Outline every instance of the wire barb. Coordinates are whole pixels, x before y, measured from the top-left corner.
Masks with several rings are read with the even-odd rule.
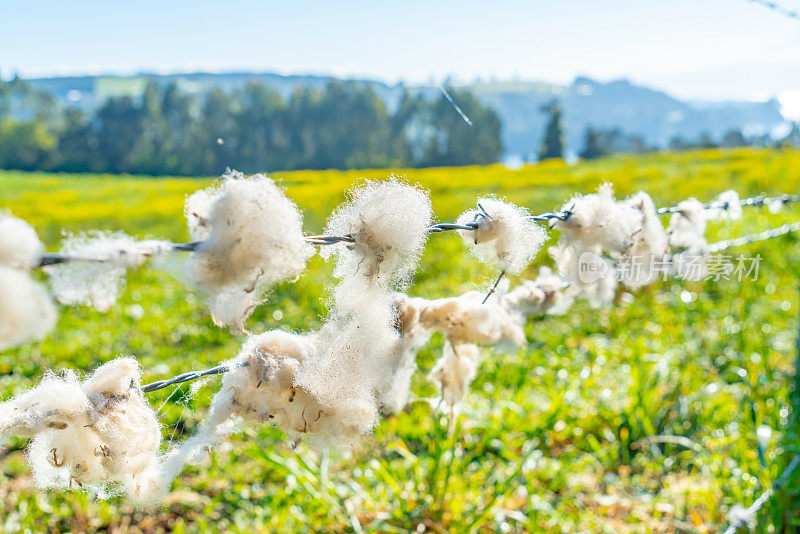
[[[232,367],[229,363],[220,364],[207,370],[186,372],[169,379],[161,380],[147,384],[141,387],[142,392],[147,393],[163,389],[173,385],[195,380],[202,378],[206,376],[221,374],[225,373],[237,368],[246,367],[248,363],[244,362]]]
[[[767,489],[755,500],[751,506],[746,509],[744,513],[734,519],[723,534],[735,534],[739,527],[745,524],[746,521],[755,515],[772,496],[777,491],[781,489],[788,481],[794,471],[800,464],[800,453],[798,453],[787,466],[779,479],[772,487]]]
[[[495,293],[496,290],[500,282],[506,273],[506,269],[503,269],[500,274],[496,281],[485,297],[482,302],[482,304],[485,304],[493,293]]]

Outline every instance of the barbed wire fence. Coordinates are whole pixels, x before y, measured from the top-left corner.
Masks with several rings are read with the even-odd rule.
[[[728,239],[709,244],[698,252],[702,254],[711,254],[731,248],[776,238],[800,230],[800,221],[767,229],[757,233]],[[233,363],[228,362],[203,370],[188,371],[170,378],[160,380],[141,386],[140,390],[144,393],[149,393],[203,378],[226,373],[234,369],[248,366],[246,362]],[[776,483],[761,494],[758,499],[732,522],[725,534],[733,533],[759,511],[770,498],[788,482],[800,463],[799,453],[789,463]],[[460,223],[439,223],[427,227],[427,233],[431,234],[453,231],[473,231],[480,228],[480,218],[492,218],[479,203],[474,222]],[[741,206],[759,207],[788,204],[800,201],[800,195],[785,194],[773,197],[767,197],[760,195],[739,200]],[[97,262],[111,261],[103,256],[88,257],[63,254],[42,254],[35,268],[63,263],[84,261]],[[320,235],[306,236],[304,240],[313,245],[326,246],[355,243],[356,239],[352,234],[343,235]],[[528,220],[540,222],[566,221],[573,215],[573,211],[567,209],[557,212],[549,212],[530,216]],[[202,240],[188,243],[170,243],[165,250],[172,252],[195,252],[203,246]],[[731,205],[727,202],[716,201],[703,204],[705,210],[727,210]],[[669,214],[682,213],[681,206],[671,206],[656,209],[658,214]],[[486,297],[484,303],[497,288],[501,279],[506,274],[503,270]],[[676,253],[673,258],[685,253]]]

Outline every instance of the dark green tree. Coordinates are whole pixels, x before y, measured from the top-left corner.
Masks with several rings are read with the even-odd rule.
[[[50,132],[44,123],[38,120],[18,121],[8,118],[0,119],[0,168],[27,170],[35,170],[46,168],[53,155],[53,150],[56,146],[57,140]]]
[[[543,140],[539,150],[539,160],[559,158],[563,158],[565,153],[564,138],[562,119],[562,109],[557,101],[554,100],[548,104],[541,107],[540,110],[548,115],[548,119]]]
[[[422,158],[414,164],[422,166],[445,166],[497,163],[502,153],[502,145],[500,139],[501,122],[495,111],[481,105],[470,92],[449,88],[448,93],[471,120],[472,125],[468,125],[456,111],[448,100],[443,97],[435,99],[429,106],[429,112],[421,111],[420,133],[426,141]]]
[[[96,157],[98,145],[98,140],[85,115],[82,111],[76,108],[68,108],[64,111],[63,126],[58,136],[58,141],[53,169],[62,172],[88,172],[102,170],[101,163]]]
[[[607,154],[606,149],[603,145],[602,140],[602,133],[588,125],[584,132],[584,147],[578,156],[583,159],[595,159],[603,156]]]

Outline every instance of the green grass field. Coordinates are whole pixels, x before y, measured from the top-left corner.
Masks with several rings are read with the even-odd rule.
[[[0,454],[0,531],[219,532],[324,531],[431,532],[717,532],[725,528],[730,507],[750,503],[777,478],[800,444],[790,398],[798,320],[799,236],[788,236],[730,251],[762,258],[757,281],[661,282],[632,296],[621,293],[613,308],[597,312],[580,302],[565,316],[532,319],[527,326],[529,347],[509,354],[488,349],[452,436],[447,435],[448,422],[424,402],[413,402],[405,413],[387,418],[348,455],[319,453],[301,445],[293,451],[279,430],[247,426],[205,463],[185,471],[162,509],[136,510],[123,498],[98,499],[84,492],[41,492],[34,487],[19,441]],[[392,171],[430,189],[438,220],[450,221],[483,194],[496,193],[538,212],[554,210],[573,193],[590,193],[603,181],[613,182],[619,197],[643,189],[663,206],[693,195],[705,201],[732,187],[743,194],[800,192],[800,152],[741,150],[615,157],[570,167],[556,161],[512,171],[499,166],[390,171],[298,172],[276,175],[306,214],[307,233],[320,233],[328,213],[342,200],[344,191],[363,177],[384,178]],[[42,342],[0,354],[0,400],[33,384],[47,368],[89,369],[120,355],[134,355],[144,364],[145,382],[210,366],[235,355],[243,338],[214,327],[200,299],[166,272],[147,267],[131,274],[122,298],[107,315],[83,308],[62,308],[56,331]],[[65,176],[0,172],[0,205],[33,224],[50,250],[56,250],[61,231],[106,229],[183,241],[187,239],[182,206],[185,195],[208,184],[210,179]],[[433,298],[485,287],[497,273],[478,264],[455,235],[432,235],[410,294]],[[298,331],[318,327],[331,268],[316,257],[300,281],[279,286],[247,324],[254,333],[279,327]],[[215,378],[192,394],[190,385],[151,394],[169,440],[180,440],[195,430],[218,382]],[[748,207],[742,220],[710,224],[709,241],[732,237],[800,219],[800,209],[791,206],[778,215]],[[758,517],[763,532],[790,532],[800,525],[797,476],[787,489],[776,494]],[[442,338],[438,337],[421,353],[412,391],[420,398],[436,394],[425,378],[442,347]],[[758,455],[755,429],[764,423],[774,430],[766,455]],[[666,435],[685,436],[689,441],[673,445],[648,438]]]

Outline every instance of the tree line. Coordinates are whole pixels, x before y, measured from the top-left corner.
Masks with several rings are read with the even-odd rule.
[[[449,89],[453,97],[472,119],[473,125],[468,127],[444,98],[431,99],[405,90],[391,110],[373,89],[353,82],[332,82],[323,89],[299,88],[286,98],[262,84],[251,83],[232,91],[211,90],[200,95],[187,93],[174,84],[163,86],[150,82],[140,97],[121,96],[107,99],[91,114],[74,107],[59,105],[52,95],[34,90],[21,79],[0,82],[0,168],[68,172],[99,172],[156,175],[218,175],[228,167],[248,172],[301,169],[411,167],[486,164],[498,161],[502,153],[499,116],[481,104],[468,92]]]
[[[794,122],[786,135],[777,139],[766,133],[757,135],[746,136],[739,129],[731,129],[718,139],[714,139],[709,133],[703,133],[695,139],[689,139],[677,136],[669,140],[668,150],[683,151],[697,149],[753,147],[770,147],[779,148],[800,146],[800,122]],[[642,153],[658,151],[659,147],[648,144],[642,136],[625,132],[619,128],[599,128],[589,125],[584,130],[582,149],[577,154],[579,158],[587,160],[594,159],[617,153]],[[563,123],[563,112],[557,99],[539,108],[547,117],[545,132],[538,153],[538,160],[564,158],[567,152]]]

